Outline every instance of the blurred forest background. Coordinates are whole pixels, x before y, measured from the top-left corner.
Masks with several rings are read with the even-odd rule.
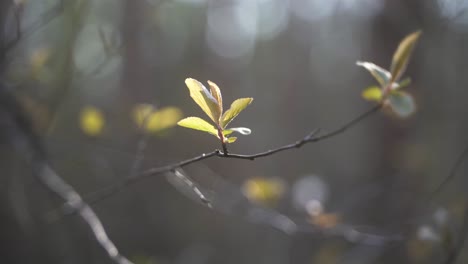
[[[191,99],[183,81],[188,77],[216,82],[223,93],[226,109],[234,99],[253,96],[254,102],[233,123],[253,129],[251,136],[239,136],[238,142],[228,146],[233,153],[252,154],[293,142],[317,128],[330,132],[373,106],[361,98],[361,90],[376,83],[365,70],[355,65],[357,60],[367,60],[387,68],[399,41],[406,35],[419,29],[423,31],[406,73],[413,81],[408,90],[417,101],[417,112],[407,119],[401,119],[381,110],[344,133],[320,142],[253,161],[213,158],[187,166],[183,171],[213,203],[214,209],[209,208],[171,174],[149,177],[92,204],[110,237],[122,253],[136,264],[266,263],[270,264],[303,263],[325,264],[344,263],[444,263],[453,250],[459,252],[458,263],[467,263],[468,255],[457,245],[461,238],[467,236],[464,216],[467,205],[468,164],[461,164],[453,178],[437,193],[432,193],[450,173],[468,141],[468,109],[466,105],[468,78],[468,1],[455,0],[109,0],[5,0],[0,2],[1,82],[14,92],[45,144],[49,160],[60,176],[85,197],[145,169],[173,163],[219,148],[219,142],[210,135],[174,126],[175,121],[186,116],[204,116]],[[2,138],[0,166],[0,263],[112,263],[81,218],[58,211],[63,202],[51,195],[31,174],[31,167],[7,146]],[[138,115],[150,106],[159,111],[152,127],[144,128]]]

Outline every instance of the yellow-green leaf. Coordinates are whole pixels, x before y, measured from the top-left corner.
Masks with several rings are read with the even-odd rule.
[[[376,86],[373,86],[369,87],[362,92],[362,97],[367,100],[371,101],[375,101],[377,102],[381,101],[383,96],[381,88]]]
[[[276,178],[254,177],[244,182],[242,190],[244,194],[247,198],[253,202],[262,204],[267,205],[277,202],[280,197],[284,194],[286,189],[284,182]]]
[[[370,62],[358,61],[357,60],[356,65],[363,67],[371,73],[373,77],[377,80],[381,87],[385,87],[389,82],[391,78],[391,73],[386,70],[375,64]]]
[[[196,80],[191,78],[186,78],[185,82],[190,92],[190,95],[192,98],[210,118],[214,122],[218,125],[221,113],[217,100],[213,96],[203,84]]]
[[[82,110],[80,114],[80,126],[83,132],[89,136],[97,136],[101,134],[104,127],[104,123],[105,123],[104,117],[102,113],[98,108],[91,106],[87,106],[82,109]]]
[[[221,124],[221,125],[224,129],[236,116],[250,104],[253,100],[253,98],[241,98],[236,100],[231,104],[231,105],[230,109],[226,111],[222,117]]]
[[[229,137],[231,138],[227,138],[226,142],[229,143],[234,143],[237,139],[237,137]]]
[[[192,129],[197,130],[203,131],[218,137],[218,133],[217,129],[206,121],[198,117],[188,117],[181,120],[177,123],[180,126]]]
[[[412,52],[422,32],[421,31],[417,31],[405,37],[400,43],[392,58],[391,70],[392,82],[398,81],[406,69]]]
[[[211,93],[216,100],[218,105],[219,112],[222,113],[223,111],[223,105],[222,96],[219,87],[213,82],[208,80],[208,82],[210,89]]]
[[[404,118],[409,116],[415,111],[416,107],[412,96],[409,94],[405,92],[399,91],[395,91],[391,93],[390,93],[388,97],[388,101],[392,111],[400,117]]]

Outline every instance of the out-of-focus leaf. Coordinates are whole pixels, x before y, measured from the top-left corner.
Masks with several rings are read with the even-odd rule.
[[[133,108],[132,115],[134,121],[139,127],[143,127],[143,125],[156,110],[151,104],[138,104]]]
[[[397,86],[394,88],[392,89],[394,90],[398,90],[406,87],[410,85],[411,83],[411,78],[408,77],[399,82]]]
[[[388,99],[389,104],[393,112],[399,116],[400,117],[404,118],[409,116],[414,112],[416,107],[412,96],[409,94],[405,92],[400,91],[396,91],[389,94]]]
[[[82,109],[80,116],[80,127],[81,129],[86,135],[91,136],[97,136],[101,134],[104,126],[104,121],[105,123],[104,117],[101,111],[95,107],[89,106],[87,106]]]
[[[188,117],[181,120],[177,123],[180,126],[197,130],[203,131],[209,133],[218,137],[218,132],[216,128],[204,120],[198,117]]]
[[[159,110],[158,111],[154,111],[152,106],[147,104],[140,104],[134,109],[133,114],[135,122],[137,123],[139,127],[148,132],[158,132],[167,129],[176,125],[177,121],[181,118],[182,114],[181,110],[175,107],[166,107]]]
[[[240,134],[245,135],[250,135],[251,133],[251,129],[244,127],[239,127],[235,128],[229,128],[229,130],[240,133]]]
[[[312,223],[317,226],[324,229],[332,228],[336,226],[340,223],[340,215],[333,213],[324,213],[312,216]]]
[[[391,73],[377,65],[373,64],[375,63],[360,61],[356,61],[356,65],[363,67],[371,73],[373,77],[377,80],[381,87],[385,87],[389,82],[391,78]]]
[[[405,37],[400,43],[398,47],[393,56],[390,70],[392,78],[392,82],[399,80],[402,75],[406,69],[412,52],[422,32],[421,31],[417,31]]]
[[[216,100],[218,105],[219,112],[222,113],[223,111],[223,102],[221,93],[219,87],[213,82],[208,80],[208,82],[210,89],[211,93]],[[219,122],[218,120],[217,124]]]
[[[196,80],[191,78],[186,78],[185,82],[190,92],[190,95],[192,98],[210,118],[214,122],[218,125],[221,113],[218,103],[216,99],[208,90],[203,84]]]
[[[230,143],[234,143],[237,139],[237,137],[231,137],[227,138],[227,141],[225,142]]]
[[[372,87],[369,87],[362,92],[362,97],[367,100],[372,101],[376,101],[378,102],[382,100],[383,96],[382,90],[380,87],[374,86],[370,86]]]
[[[235,100],[231,105],[230,109],[226,111],[222,117],[221,125],[224,129],[242,110],[244,110],[253,100],[253,98],[242,98]]]
[[[244,182],[242,189],[245,196],[251,201],[257,203],[266,205],[270,205],[275,202],[284,194],[285,188],[284,183],[278,179],[272,178],[258,177],[254,177]]]
[[[30,59],[31,67],[32,72],[34,76],[37,76],[43,69],[50,57],[50,52],[48,49],[44,48],[40,48],[35,50],[34,50],[32,54]]]

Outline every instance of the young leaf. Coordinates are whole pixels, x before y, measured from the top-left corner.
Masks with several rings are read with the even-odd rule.
[[[217,129],[210,124],[204,120],[198,117],[188,117],[181,120],[177,123],[180,126],[197,130],[203,131],[209,133],[218,137],[218,133]]]
[[[227,143],[234,143],[237,139],[237,137],[229,137],[231,138],[227,138]]]
[[[210,118],[214,122],[218,125],[221,113],[218,102],[202,83],[196,80],[191,78],[186,78],[185,82],[190,92],[190,95],[192,98],[202,109]]]
[[[391,73],[386,70],[375,64],[370,62],[356,61],[356,65],[363,67],[370,72],[373,76],[379,83],[381,87],[385,87],[389,82],[391,78]]]
[[[421,31],[417,31],[405,37],[400,43],[392,58],[391,70],[392,82],[399,80],[399,79],[405,71],[409,61],[409,59],[416,43],[421,34]]]
[[[223,105],[222,96],[219,87],[213,82],[208,80],[208,82],[210,89],[211,93],[216,100],[218,105],[219,112],[222,113],[223,111]]]
[[[398,90],[406,87],[411,84],[411,78],[408,77],[399,82],[396,88],[394,88],[394,90]]]
[[[383,96],[381,88],[380,88],[376,86],[373,86],[369,87],[362,92],[362,97],[367,100],[372,101],[380,102],[382,100]]]
[[[235,128],[229,128],[230,132],[231,131],[237,132],[243,135],[250,135],[251,133],[251,129],[244,127],[239,127]]]
[[[412,114],[415,110],[415,104],[412,96],[405,92],[397,91],[389,94],[388,101],[391,108],[394,113],[403,118],[407,117]]]
[[[222,117],[221,121],[221,125],[224,129],[242,110],[244,110],[253,100],[253,98],[242,98],[235,100],[231,105],[230,109],[226,111]]]

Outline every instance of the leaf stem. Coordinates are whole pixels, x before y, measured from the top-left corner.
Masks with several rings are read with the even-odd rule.
[[[218,136],[220,139],[223,151],[223,155],[226,156],[228,155],[228,152],[226,143],[225,139],[227,139],[224,137],[223,130],[219,124],[217,124],[218,134]]]

